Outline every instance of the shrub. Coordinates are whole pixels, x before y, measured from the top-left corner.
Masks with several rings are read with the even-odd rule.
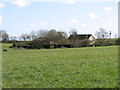
[[[88,47],[90,43],[90,41],[88,40],[83,40],[79,42],[79,47]]]
[[[28,46],[28,44],[24,42],[19,42],[18,41],[17,46],[23,47],[24,46]]]
[[[116,39],[98,39],[95,41],[95,45],[98,46],[107,46],[112,45],[116,45]]]
[[[119,37],[116,41],[116,45],[120,45],[120,39]]]
[[[95,46],[102,46],[103,44],[103,40],[101,39],[97,39],[95,42]]]
[[[33,40],[32,43],[31,43],[33,48],[39,48],[37,49],[44,48],[45,41],[40,39],[35,39],[37,40]]]

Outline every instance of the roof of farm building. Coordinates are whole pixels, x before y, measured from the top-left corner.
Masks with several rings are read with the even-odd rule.
[[[73,38],[82,39],[89,39],[91,35],[92,37],[92,34],[78,34],[76,35],[70,35],[69,39],[75,39]]]

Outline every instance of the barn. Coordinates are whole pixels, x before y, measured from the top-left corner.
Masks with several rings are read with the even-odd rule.
[[[83,41],[85,40],[89,40],[90,41],[90,45],[94,45],[95,43],[95,39],[92,34],[76,34],[74,35],[69,35],[71,36],[67,39],[71,40],[75,40],[73,39]]]

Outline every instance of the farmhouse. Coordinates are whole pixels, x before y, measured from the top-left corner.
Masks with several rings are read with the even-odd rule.
[[[67,39],[71,40],[75,40],[74,39],[82,41],[87,40],[91,41],[90,42],[90,45],[94,45],[95,41],[94,43],[94,38],[92,34],[76,34],[74,35],[69,35],[71,36]]]

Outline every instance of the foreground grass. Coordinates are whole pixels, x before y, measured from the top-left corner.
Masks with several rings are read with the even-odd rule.
[[[118,57],[117,53],[118,49],[117,46],[111,46],[109,47],[98,47],[80,48],[60,49],[46,49],[36,50],[16,49],[8,49],[8,52],[4,52],[2,53],[3,57],[3,77],[2,75],[3,81],[3,87],[6,88],[57,88],[106,88],[114,88],[118,87]],[[9,47],[9,44],[3,44],[4,49]]]

